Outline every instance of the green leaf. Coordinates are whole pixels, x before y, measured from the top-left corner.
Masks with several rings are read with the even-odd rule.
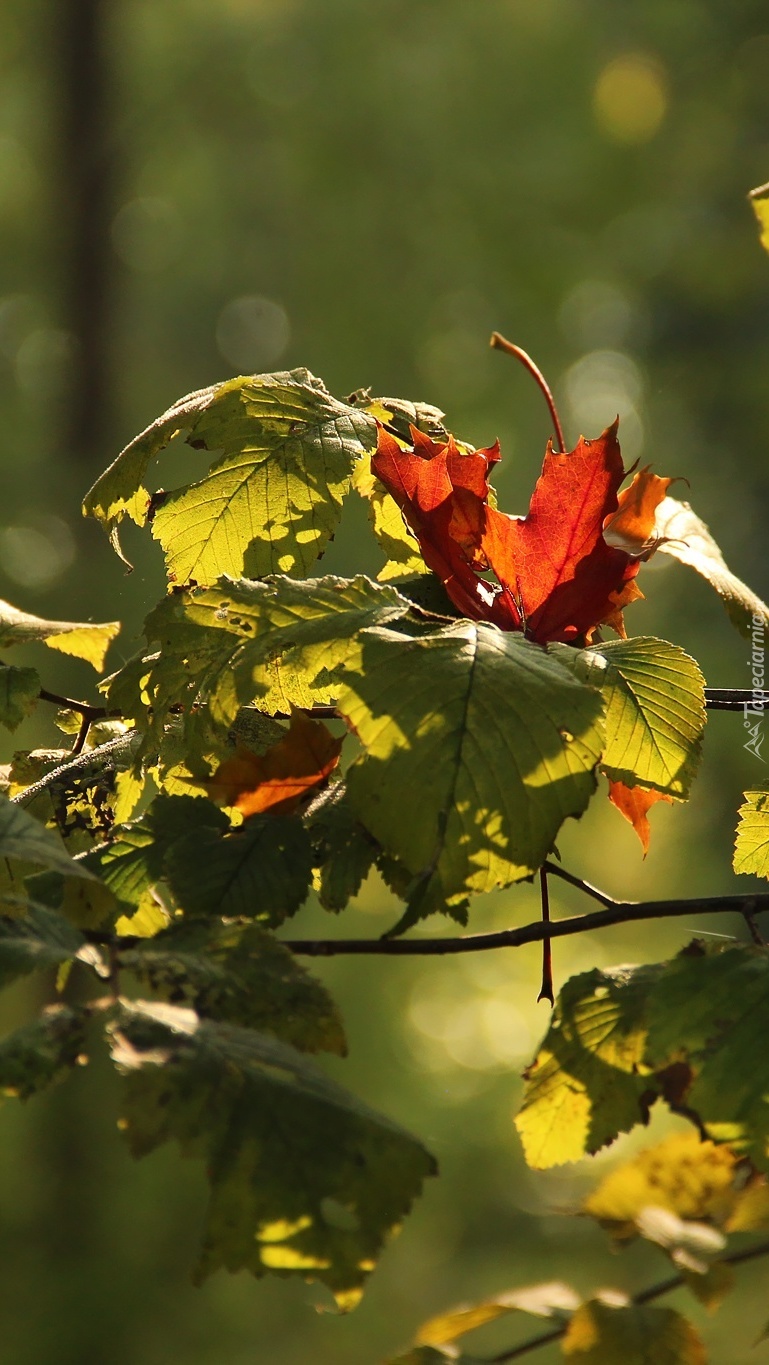
[[[220,1267],[317,1279],[329,1286],[343,1309],[354,1306],[386,1238],[398,1227],[426,1177],[435,1171],[433,1160],[418,1141],[334,1083],[298,1052],[271,1038],[235,1026],[201,1021],[192,1010],[137,1002],[123,1008],[114,1027],[114,1059],[125,1075],[122,1127],[134,1156],[143,1156],[164,1142],[176,1138],[183,1152],[204,1159],[212,1193],[197,1277],[201,1278]]]
[[[38,673],[35,669],[0,664],[0,723],[12,731],[33,711],[41,686]]]
[[[0,916],[0,989],[15,979],[32,971],[74,960],[84,950],[90,954],[83,936],[62,916],[44,906],[26,904],[20,914]],[[0,910],[8,907],[0,901]]]
[[[25,810],[4,797],[0,795],[0,858],[16,860],[59,872],[66,877],[93,879],[93,874],[85,867],[71,858],[58,834],[47,828]]]
[[[331,686],[330,673],[356,648],[355,636],[368,626],[392,623],[411,613],[411,604],[392,587],[380,587],[362,576],[349,580],[331,576],[303,582],[281,577],[267,583],[224,580],[214,588],[189,590],[166,597],[144,622],[149,646],[159,645],[159,652],[142,661],[133,660],[110,681],[108,703],[139,718],[145,712],[152,743],[157,743],[169,721],[171,708],[184,707],[184,739],[199,753],[233,726],[241,707],[258,699],[261,710],[287,711],[290,705],[306,706],[332,700],[337,688]],[[201,710],[210,729],[201,739],[199,730]]]
[[[172,1003],[191,1005],[200,1016],[265,1031],[303,1051],[327,1050],[345,1056],[346,1044],[340,1015],[324,987],[300,966],[287,948],[257,924],[177,924],[134,948],[120,950],[119,963]],[[0,968],[2,963],[2,945],[0,941]]]
[[[343,910],[360,889],[378,854],[378,846],[362,825],[353,815],[342,783],[336,783],[321,795],[308,810],[305,819],[313,849],[313,863],[316,870],[316,888],[321,905],[329,911],[336,912]]]
[[[102,670],[108,646],[120,630],[120,622],[96,624],[45,620],[21,611],[4,601],[0,601],[0,647],[39,641],[54,649],[80,658],[91,664],[98,672]]]
[[[707,1359],[704,1346],[693,1325],[679,1313],[671,1309],[630,1303],[620,1306],[595,1299],[582,1305],[572,1317],[562,1343],[563,1357],[580,1365],[706,1365]]]
[[[171,845],[164,860],[164,875],[178,904],[188,917],[247,917],[255,919],[270,927],[276,927],[300,908],[309,893],[312,874],[312,852],[308,834],[298,819],[267,814],[248,818],[242,825],[222,833],[208,828],[186,834]]]
[[[643,1121],[657,1098],[664,1098],[673,1110],[693,1119],[703,1136],[729,1145],[763,1171],[769,1170],[769,1071],[763,1040],[769,1031],[769,949],[743,945],[707,951],[695,942],[670,963],[592,972],[571,979],[562,991],[547,1034],[528,1073],[523,1106],[516,1120],[529,1164],[542,1167],[578,1159]]]
[[[595,768],[603,746],[602,703],[597,693],[581,684],[539,646],[488,625],[462,621],[414,638],[388,630],[367,630],[360,638],[358,656],[343,669],[344,691],[336,702],[366,751],[347,771],[349,806],[377,841],[410,870],[420,889],[415,914],[462,903],[470,891],[484,892],[530,875],[544,860],[565,817],[582,813],[596,787]]]
[[[643,1063],[646,1039],[646,1003],[650,983],[656,981],[661,969],[655,966],[632,969],[596,970],[570,978],[559,994],[549,1028],[533,1063],[524,1074],[527,1084],[523,1103],[516,1122],[528,1164],[538,1169],[575,1161],[587,1153],[594,1153],[645,1117],[642,1101],[650,1086]]]
[[[374,421],[364,412],[335,400],[307,370],[231,379],[183,398],[128,446],[91,489],[84,502],[84,512],[101,520],[118,550],[116,527],[125,514],[143,526],[153,510],[152,531],[165,550],[168,573],[174,581],[211,583],[223,573],[258,577],[277,572],[302,574],[310,569],[335,531],[355,461],[373,441]],[[189,446],[217,453],[205,477],[162,496],[154,506],[142,484],[150,461],[181,431]]]
[[[63,1005],[54,1005],[46,1008],[35,1021],[16,1030],[0,1042],[0,1094],[25,1100],[64,1077],[80,1060],[84,1053],[86,1044],[85,1033],[87,1015],[84,1010],[75,1010]]]
[[[549,646],[560,662],[570,667],[576,676],[600,690],[606,706],[606,743],[601,766],[610,779],[633,787],[637,781],[645,787],[681,798],[687,796],[700,758],[702,735],[706,719],[704,681],[696,662],[679,647],[652,637],[605,642],[579,652],[561,644]]]
[[[417,541],[410,531],[398,505],[382,484],[371,472],[371,454],[366,454],[356,466],[353,476],[353,485],[361,496],[368,501],[370,522],[376,538],[386,558],[386,563],[376,576],[379,582],[415,574],[425,574],[429,571],[423,560]]]
[[[657,509],[654,533],[659,542],[659,550],[691,567],[712,586],[721,598],[732,622],[743,636],[750,638],[754,628],[759,628],[763,634],[769,624],[769,607],[745,584],[730,571],[716,542],[705,525],[687,503],[666,496]]]
[[[740,807],[733,863],[735,873],[750,874],[769,878],[769,788],[745,791],[745,803]]]

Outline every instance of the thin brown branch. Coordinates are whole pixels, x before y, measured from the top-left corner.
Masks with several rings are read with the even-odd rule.
[[[519,1359],[543,1346],[562,1339],[568,1328],[568,1323],[563,1322],[558,1325],[528,1340],[509,1350],[490,1357],[478,1357],[479,1365],[503,1365],[507,1362]],[[630,1304],[640,1306],[653,1301],[683,1286],[686,1282],[685,1274],[674,1274],[640,1291],[631,1297]],[[720,1258],[719,1263],[733,1266],[769,1255],[769,1238],[753,1246],[730,1253]]]
[[[712,710],[740,711],[749,714],[763,712],[769,705],[769,691],[745,689],[727,689],[705,688],[705,704],[707,709]]]
[[[495,331],[491,335],[490,344],[492,348],[499,349],[517,359],[533,377],[541,390],[547,404],[561,453],[567,449],[560,420],[552,392],[540,369],[526,351],[508,340]]]
[[[519,946],[541,941],[546,937],[564,937],[630,922],[709,914],[738,913],[744,917],[769,911],[769,892],[641,902],[616,902],[601,910],[545,924],[542,920],[521,927],[482,934],[447,938],[417,939],[348,939],[286,940],[285,945],[296,954],[314,956],[354,955],[415,956],[445,955]]]
[[[73,757],[80,755],[83,750],[91,727],[92,721],[89,715],[84,713],[82,716],[81,723],[71,753]]]
[[[75,711],[83,716],[87,716],[91,722],[110,717],[120,718],[120,713],[116,711],[109,711],[106,707],[81,701],[41,688],[39,695],[40,699],[53,704],[61,708]]]
[[[569,872],[561,864],[546,860],[542,866],[545,871],[560,878],[570,885],[596,900],[605,907],[610,907],[620,903],[588,882]]]

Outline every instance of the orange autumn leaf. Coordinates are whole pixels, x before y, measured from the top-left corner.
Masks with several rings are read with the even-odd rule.
[[[634,828],[641,842],[645,858],[648,852],[651,834],[648,811],[656,802],[663,801],[673,804],[673,798],[669,795],[637,786],[631,788],[619,781],[609,781],[609,799]]]
[[[336,739],[323,723],[312,719],[299,710],[293,710],[290,727],[285,736],[260,755],[240,745],[232,757],[223,761],[206,785],[210,798],[220,804],[235,807],[246,817],[267,811],[282,815],[291,813],[308,795],[325,783],[338,763],[344,736]]]
[[[635,557],[649,559],[659,543],[654,534],[656,509],[665,497],[672,479],[660,477],[652,473],[650,467],[646,466],[636,473],[630,485],[619,494],[617,511],[606,520],[603,529],[603,537],[607,544]]]
[[[488,473],[499,459],[499,446],[465,452],[452,439],[437,444],[412,427],[413,449],[403,448],[381,425],[371,468],[397,503],[417,539],[426,565],[440,577],[452,602],[467,617],[489,621],[506,631],[521,631],[536,642],[588,643],[598,626],[606,623],[624,637],[622,608],[642,595],[633,582],[642,562],[654,550],[654,513],[670,482],[644,469],[623,493],[618,492],[625,476],[615,423],[594,441],[581,438],[573,451],[560,453],[550,445],[525,518],[509,516],[489,505]],[[496,577],[496,583],[481,575],[490,572]]]

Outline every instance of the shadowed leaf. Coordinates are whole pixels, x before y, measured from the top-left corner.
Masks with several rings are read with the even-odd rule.
[[[192,1010],[136,1002],[123,1008],[113,1028],[113,1057],[125,1077],[122,1127],[134,1156],[143,1156],[167,1140],[177,1139],[183,1152],[205,1160],[211,1193],[198,1276],[200,1280],[217,1268],[248,1269],[258,1277],[270,1272],[320,1280],[331,1289],[342,1309],[354,1306],[385,1240],[401,1222],[426,1177],[435,1171],[433,1160],[418,1141],[334,1083],[294,1049],[251,1030],[201,1021]]]
[[[172,1004],[190,1005],[203,1017],[266,1031],[303,1051],[327,1050],[344,1056],[346,1045],[341,1018],[325,988],[299,965],[291,952],[257,924],[193,924],[174,925],[138,946],[120,951],[120,963]]]

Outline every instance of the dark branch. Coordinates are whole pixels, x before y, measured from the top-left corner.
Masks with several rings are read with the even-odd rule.
[[[482,934],[445,938],[421,939],[358,939],[288,940],[285,945],[298,955],[329,956],[340,954],[375,955],[442,955],[521,946],[549,938],[563,937],[635,921],[671,918],[678,916],[735,912],[747,918],[769,910],[769,892],[741,895],[737,894],[706,898],[698,897],[642,902],[614,902],[602,910],[544,924],[541,920],[521,927]]]
[[[509,1350],[490,1357],[478,1357],[479,1365],[503,1365],[507,1362],[521,1358],[541,1347],[561,1339],[568,1329],[568,1323],[563,1322],[558,1325],[528,1340]],[[631,1297],[630,1301],[632,1305],[640,1306],[653,1301],[684,1285],[687,1281],[684,1274],[674,1274],[640,1291]],[[769,1252],[769,1238],[748,1248],[730,1253],[720,1258],[719,1263],[733,1266],[766,1256]]]
[[[40,699],[66,709],[76,711],[91,722],[110,717],[120,718],[120,713],[115,711],[109,711],[105,706],[95,705],[78,700],[41,688],[39,695]]]
[[[769,704],[769,691],[755,691],[748,689],[727,689],[705,688],[705,702],[707,709],[716,710],[759,712],[764,710]]]

